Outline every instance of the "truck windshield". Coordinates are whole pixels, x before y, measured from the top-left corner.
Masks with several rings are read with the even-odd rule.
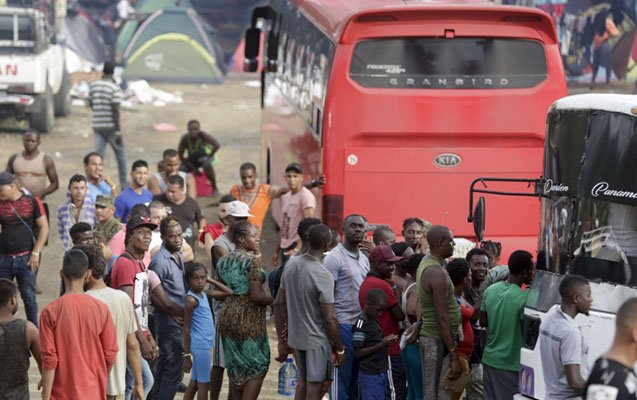
[[[21,49],[30,49],[34,46],[36,36],[34,22],[32,18],[26,15],[6,14],[2,14],[0,17],[0,51],[5,52],[9,51],[12,52],[18,51]]]

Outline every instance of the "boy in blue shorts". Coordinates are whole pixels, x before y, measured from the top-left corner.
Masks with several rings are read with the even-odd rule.
[[[354,354],[359,361],[359,390],[360,398],[367,400],[384,400],[388,382],[387,372],[388,368],[388,353],[387,348],[390,343],[398,340],[398,336],[394,334],[384,337],[378,322],[379,313],[387,307],[388,297],[381,289],[372,289],[365,298],[365,304],[362,314],[356,322],[352,329]]]
[[[186,293],[184,316],[184,352],[183,370],[187,373],[192,370],[190,383],[184,395],[184,400],[193,400],[196,392],[198,400],[207,400],[210,387],[210,373],[211,359],[210,354],[214,339],[214,327],[212,315],[207,297],[222,298],[232,295],[232,290],[219,282],[208,277],[207,272],[203,264],[194,262],[186,269],[185,278],[190,290]],[[204,290],[208,282],[216,288],[211,290]]]

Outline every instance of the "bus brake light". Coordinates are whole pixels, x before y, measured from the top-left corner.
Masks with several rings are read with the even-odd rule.
[[[323,195],[323,219],[325,224],[329,227],[336,230],[338,232],[342,232],[343,208],[343,195]]]

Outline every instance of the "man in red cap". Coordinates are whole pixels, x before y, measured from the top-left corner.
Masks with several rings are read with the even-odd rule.
[[[395,290],[390,281],[395,269],[395,263],[403,258],[395,255],[390,246],[380,245],[373,248],[369,253],[370,271],[361,284],[358,296],[361,310],[364,306],[367,293],[374,289],[381,289],[387,296],[387,307],[379,317],[379,323],[383,336],[395,335],[400,338],[400,331],[399,322],[405,320],[405,315],[399,303]],[[388,399],[405,399],[407,394],[405,370],[398,341],[395,341],[388,346],[388,352],[390,360],[388,374],[389,378]]]

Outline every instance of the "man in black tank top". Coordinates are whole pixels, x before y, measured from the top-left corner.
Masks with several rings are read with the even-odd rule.
[[[14,317],[18,309],[17,288],[13,282],[7,279],[0,279],[0,387],[2,391],[0,397],[8,399],[29,399],[29,383],[28,379],[29,363],[29,356],[32,355],[38,364],[39,369],[41,369],[40,349],[38,331],[33,323]]]

